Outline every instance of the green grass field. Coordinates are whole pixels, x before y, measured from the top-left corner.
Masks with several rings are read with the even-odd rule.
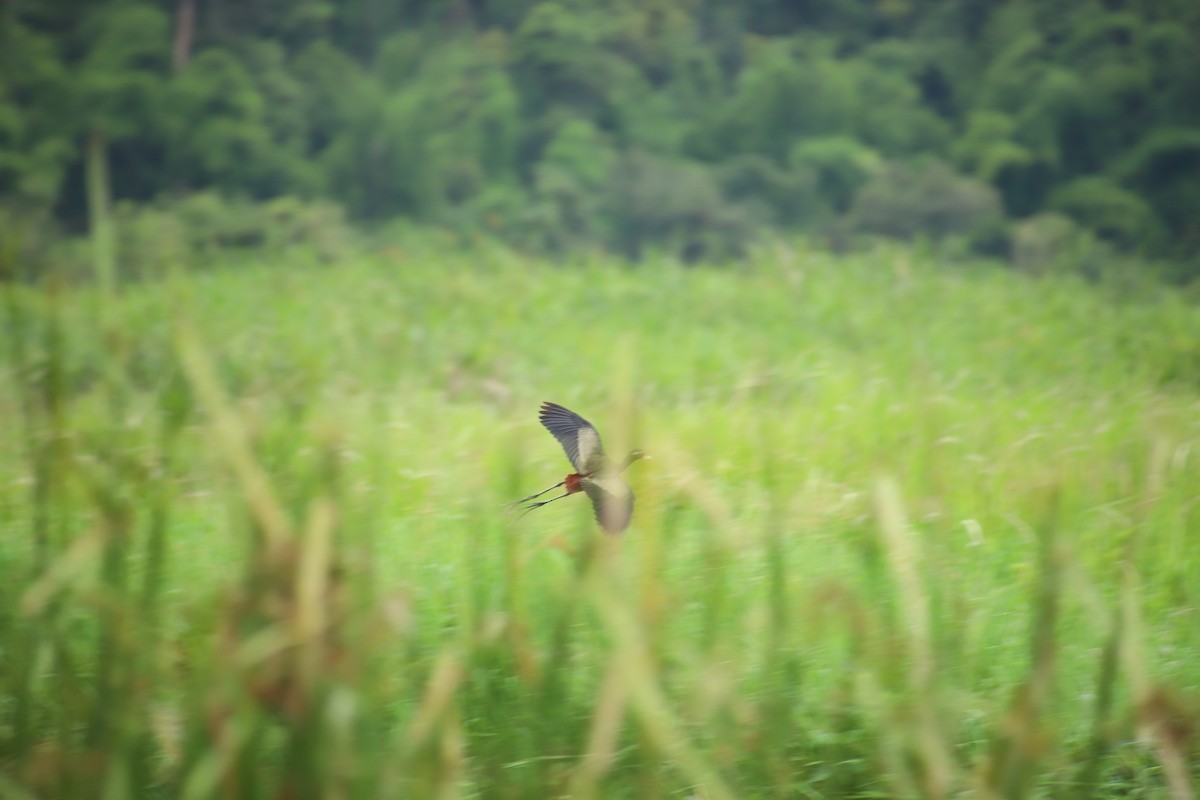
[[[128,286],[112,299],[75,286],[4,287],[0,399],[0,798],[493,798],[1192,797],[1200,765],[1200,308],[1165,290],[1118,291],[1063,279],[1032,281],[992,267],[939,264],[904,250],[840,257],[779,245],[734,268],[533,262],[496,248],[445,256],[440,241],[423,239],[330,268],[290,257]],[[654,457],[626,473],[639,496],[632,529],[619,539],[597,533],[587,501],[572,497],[518,520],[503,504],[561,480],[569,464],[535,416],[542,399],[567,404],[598,425],[611,452],[638,445]]]

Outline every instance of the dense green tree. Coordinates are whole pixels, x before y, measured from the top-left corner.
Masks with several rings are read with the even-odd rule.
[[[739,78],[735,93],[723,107],[711,130],[697,138],[697,151],[707,159],[716,160],[729,153],[758,153],[782,163],[796,137],[832,135],[852,128],[858,99],[856,77],[850,68],[827,54],[827,43],[817,43],[810,47],[800,47],[796,42],[785,40],[774,42],[763,42],[755,48]]]
[[[8,205],[55,216],[75,231],[106,215],[111,199],[153,205],[155,215],[183,215],[188,193],[207,193],[199,206],[232,199],[332,201],[360,220],[408,217],[469,232],[487,230],[526,246],[552,250],[603,246],[634,254],[656,246],[690,256],[735,252],[753,231],[768,227],[908,236],[964,232],[937,192],[965,203],[974,225],[993,226],[992,201],[999,196],[1013,233],[1023,217],[1053,220],[1021,228],[1027,241],[1061,238],[1064,221],[1119,248],[1177,256],[1197,247],[1200,205],[1200,5],[1188,0],[1150,0],[1139,4],[1093,0],[953,0],[949,2],[638,0],[346,0],[48,0],[7,5],[0,19],[0,192]],[[149,215],[123,205],[120,220],[150,229]]]
[[[69,94],[70,76],[52,37],[27,28],[18,21],[11,20],[0,29],[0,150],[0,195],[23,206],[33,206],[45,212],[53,205],[58,196],[67,168],[77,151]]]
[[[519,99],[503,66],[507,49],[502,36],[477,42],[461,40],[404,61],[404,66],[386,54],[396,49],[384,46],[384,77],[372,97],[365,95],[357,108],[346,111],[348,123],[330,147],[334,190],[359,213],[376,217],[407,213],[425,219],[435,218],[479,195],[489,183],[516,180],[515,154],[520,134]]]
[[[951,146],[950,153],[955,163],[968,173],[995,186],[1001,193],[1009,212],[1019,215],[1030,214],[1039,207],[1052,184],[1056,163],[1045,150],[1038,154],[1032,147],[1016,142],[1016,121],[1009,115],[996,111],[975,111],[967,118],[963,135]]]
[[[639,101],[647,97],[650,87],[636,65],[606,46],[613,34],[613,17],[602,8],[569,9],[552,1],[534,6],[514,33],[512,41],[512,67],[526,115],[537,118],[553,109],[564,108],[621,137],[627,136],[634,117],[640,113]]]
[[[765,222],[794,227],[813,227],[829,221],[833,215],[833,210],[821,191],[819,172],[805,165],[792,169],[783,169],[765,157],[754,154],[744,154],[723,162],[716,171],[724,195],[731,201],[752,212],[754,217]]]
[[[301,112],[305,121],[304,131],[308,139],[303,145],[304,152],[318,155],[324,153],[330,145],[352,122],[359,111],[377,100],[380,89],[360,64],[349,55],[327,41],[318,41],[298,51],[291,62],[290,69],[299,87],[298,98]]]
[[[720,189],[708,171],[697,164],[665,159],[644,152],[634,151],[620,159],[606,188],[607,214],[613,223],[611,246],[633,258],[638,258],[648,249],[655,247],[671,251],[686,261],[708,258],[720,258],[738,254],[752,236],[754,223],[741,209],[723,202]]]
[[[154,184],[144,185],[140,181],[160,158],[155,137],[163,83],[169,57],[167,16],[149,4],[112,2],[93,8],[83,21],[84,39],[87,45],[72,86],[78,115],[76,121],[84,141],[84,164],[86,172],[88,220],[93,242],[95,267],[101,284],[110,288],[116,277],[115,251],[110,221],[111,190],[114,183],[122,187],[122,193],[146,196]],[[110,177],[110,147],[117,167],[115,182]]]
[[[811,173],[815,178],[820,193],[833,211],[839,214],[845,212],[856,194],[882,167],[883,160],[879,153],[856,140],[845,136],[831,136],[802,139],[794,144],[789,154],[789,163],[793,168]]]
[[[1180,250],[1195,249],[1200,242],[1200,178],[1200,128],[1162,128],[1152,132],[1115,165],[1111,172],[1151,204],[1158,219],[1167,226],[1177,242]]]
[[[1150,205],[1142,198],[1104,177],[1090,176],[1077,179],[1055,189],[1050,198],[1049,207],[1064,213],[1089,229],[1118,244],[1131,247],[1141,244],[1158,244],[1163,236],[1162,226]]]
[[[996,192],[989,185],[959,175],[942,162],[931,161],[912,165],[893,165],[881,171],[855,196],[848,218],[854,230],[899,238],[910,238],[917,235],[969,235],[983,230],[1000,217],[1001,205]]]
[[[170,175],[179,185],[195,189],[211,186],[232,193],[244,192],[264,196],[275,190],[280,157],[266,122],[266,104],[247,66],[237,55],[227,49],[211,48],[198,53],[185,70],[171,81],[166,102],[166,124],[169,146]]]

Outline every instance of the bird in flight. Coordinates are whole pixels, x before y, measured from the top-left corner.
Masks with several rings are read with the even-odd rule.
[[[597,523],[609,534],[619,534],[628,527],[633,511],[634,493],[621,477],[621,473],[633,462],[648,457],[640,450],[632,450],[621,463],[611,461],[605,453],[598,433],[594,426],[579,415],[556,403],[544,402],[540,408],[539,421],[559,442],[576,471],[545,490],[516,501],[513,506],[527,503],[524,514],[577,492],[584,492],[591,500]],[[545,501],[529,502],[559,487],[565,487],[565,493]]]

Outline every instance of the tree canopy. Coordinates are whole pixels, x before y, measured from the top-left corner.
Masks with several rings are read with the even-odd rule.
[[[1190,0],[967,0],[878,3],[867,0],[759,0],[734,4],[711,0],[402,0],[398,2],[299,0],[48,0],[7,5],[0,27],[0,194],[7,204],[82,232],[91,212],[85,185],[100,165],[108,171],[113,201],[147,206],[205,193],[243,202],[290,198],[335,205],[360,222],[400,218],[500,236],[520,246],[553,252],[600,248],[636,255],[651,246],[696,259],[734,254],[760,230],[779,229],[842,235],[963,236],[982,249],[1037,216],[1054,213],[1108,246],[1166,258],[1192,258],[1200,245],[1200,5]]]

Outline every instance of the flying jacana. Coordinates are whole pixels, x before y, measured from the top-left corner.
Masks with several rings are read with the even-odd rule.
[[[540,408],[539,421],[559,442],[576,471],[547,489],[517,501],[513,506],[533,500],[561,486],[565,486],[565,493],[546,501],[529,503],[525,508],[525,513],[581,491],[591,500],[597,522],[609,534],[619,534],[628,527],[633,511],[634,493],[621,477],[621,473],[632,463],[647,456],[640,450],[632,450],[621,463],[612,462],[604,452],[600,437],[594,426],[579,415],[560,405],[545,401]]]

